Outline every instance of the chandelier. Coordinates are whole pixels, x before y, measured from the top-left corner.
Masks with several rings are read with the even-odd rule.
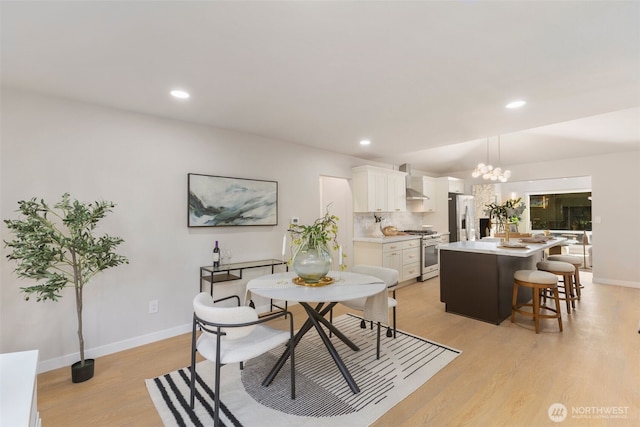
[[[479,163],[473,171],[472,173],[472,177],[477,178],[481,176],[483,179],[487,180],[505,182],[509,179],[511,175],[511,171],[507,170],[503,171],[501,167],[494,168],[489,162],[489,140],[487,137],[487,164],[483,163]],[[498,164],[500,164],[500,137],[498,137]]]

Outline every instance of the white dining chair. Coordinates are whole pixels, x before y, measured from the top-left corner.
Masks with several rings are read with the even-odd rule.
[[[291,399],[295,399],[295,377],[293,336],[294,336],[293,317],[290,312],[285,311],[259,316],[254,308],[246,306],[240,306],[240,298],[235,295],[214,301],[209,293],[202,292],[193,299],[194,314],[193,321],[191,359],[190,408],[194,407],[196,375],[196,350],[206,359],[215,362],[214,426],[219,426],[220,392],[220,369],[222,365],[240,362],[240,369],[243,369],[243,362],[256,357],[284,343],[288,343],[291,372]],[[277,318],[286,316],[289,321],[289,330],[280,330],[261,324]],[[214,303],[236,298],[238,307],[216,307]],[[198,327],[203,331],[196,341]]]
[[[386,336],[396,338],[396,309],[397,305],[396,294],[396,289],[399,278],[399,274],[397,270],[383,267],[368,265],[357,265],[352,268],[352,272],[373,276],[378,278],[385,282],[388,291],[392,292],[393,297],[388,297],[388,306],[392,311],[393,332],[388,326]],[[342,302],[340,303],[352,309],[364,312],[365,305],[367,298],[359,298]],[[378,360],[380,356],[380,334],[381,324],[377,321],[377,349],[376,354]],[[360,326],[365,329],[367,325],[363,319]],[[371,321],[371,328],[373,326]]]

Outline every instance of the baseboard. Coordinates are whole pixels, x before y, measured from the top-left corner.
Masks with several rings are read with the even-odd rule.
[[[592,280],[593,283],[608,285],[622,286],[627,287],[640,289],[640,282],[624,281],[593,277]]]
[[[192,332],[192,323],[187,324],[141,336],[136,337],[95,348],[85,349],[85,358],[95,358],[119,352],[186,333]],[[81,359],[78,352],[56,358],[40,361],[38,365],[38,373],[41,373],[71,365]],[[256,307],[256,310],[260,313],[269,311],[269,304]],[[289,306],[293,305],[298,303],[290,303]],[[284,306],[281,302],[279,305]]]
[[[148,334],[113,343],[107,345],[89,349],[85,349],[85,358],[95,358],[115,353],[165,339],[186,333],[191,332],[193,324],[189,323],[177,327]],[[80,359],[79,352],[62,356],[57,358],[40,361],[38,365],[38,373],[41,373],[71,365]]]

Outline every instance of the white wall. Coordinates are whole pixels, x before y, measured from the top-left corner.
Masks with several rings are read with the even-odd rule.
[[[319,175],[351,178],[351,167],[363,164],[361,160],[249,135],[94,106],[2,88],[1,177],[0,209],[2,219],[16,218],[17,201],[34,197],[54,202],[65,192],[82,201],[105,199],[117,203],[113,213],[105,219],[101,231],[125,238],[119,252],[129,257],[130,264],[110,269],[97,276],[85,289],[84,330],[88,357],[95,357],[190,330],[192,297],[199,291],[199,266],[209,264],[214,240],[219,240],[221,246],[234,250],[234,261],[281,257],[282,239],[291,217],[298,216],[303,224],[312,222],[319,213]],[[18,287],[29,284],[13,275],[14,264],[7,261],[4,247],[1,262],[1,325],[0,352],[40,349],[41,371],[71,364],[78,359],[74,300],[70,288],[59,302],[24,301]],[[278,226],[204,228],[187,228],[187,176],[188,172],[279,181]],[[148,315],[148,304],[151,299],[159,299],[159,313]],[[243,282],[222,292],[244,294]],[[2,239],[8,239],[6,226],[2,222]],[[251,271],[244,276],[264,274],[268,271]]]
[[[331,213],[337,216],[339,220],[344,226],[339,227],[337,237],[338,241],[342,247],[343,255],[343,259],[339,259],[339,251],[332,253],[333,259],[332,269],[337,270],[341,264],[348,268],[353,265],[353,220],[349,221],[342,221],[347,218],[353,218],[353,196],[349,181],[341,178],[329,177],[324,176],[320,178],[320,193],[322,211],[321,214],[324,214],[326,206],[330,206]]]

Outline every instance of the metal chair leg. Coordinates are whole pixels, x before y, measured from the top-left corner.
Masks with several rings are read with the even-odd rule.
[[[377,359],[381,358],[380,357],[380,330],[381,326],[380,322],[377,322]]]
[[[195,354],[196,350],[196,340],[195,336],[196,332],[196,323],[194,320],[193,324],[192,337],[191,364],[190,371],[191,375],[190,384],[190,408],[194,409],[195,388],[196,368],[196,364],[195,360],[196,360]]]
[[[393,313],[393,338],[395,339],[397,334],[396,319],[396,307],[394,306],[392,311]],[[395,295],[395,290],[394,292],[394,297]]]
[[[332,323],[333,315],[333,309],[331,309],[329,313],[329,319],[330,323]],[[329,336],[331,339],[332,335],[332,331],[330,330],[329,330]]]
[[[220,374],[221,370],[220,353],[220,336],[218,333],[217,338],[216,358],[215,371],[215,376],[214,415],[214,427],[218,427],[220,424],[219,416],[220,402]]]

